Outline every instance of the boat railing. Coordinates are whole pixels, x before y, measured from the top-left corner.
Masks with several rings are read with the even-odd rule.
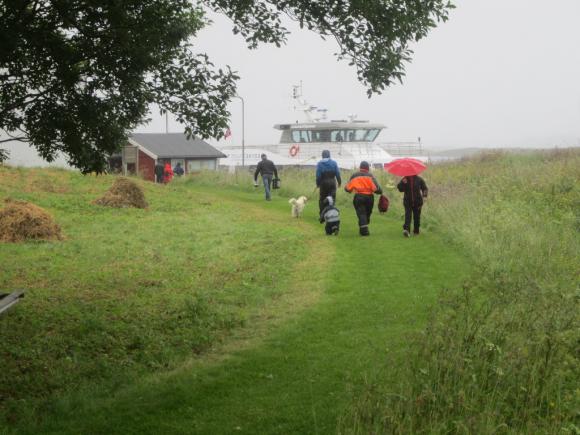
[[[390,154],[395,157],[404,156],[422,156],[424,152],[421,142],[382,142],[375,144]]]

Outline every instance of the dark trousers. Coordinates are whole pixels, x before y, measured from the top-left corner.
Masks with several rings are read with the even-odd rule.
[[[326,235],[338,234],[339,230],[340,223],[339,221],[337,222],[327,222],[325,225],[325,229]]]
[[[319,206],[319,215],[325,207],[324,200],[330,195],[333,199],[334,203],[336,203],[336,196],[337,188],[336,183],[334,179],[323,179],[320,184],[319,189],[320,187]]]
[[[409,206],[405,206],[405,221],[402,229],[409,231],[410,230],[411,216],[413,217],[414,230],[415,234],[419,232],[420,224],[421,210],[422,206],[417,206],[413,207]]]
[[[368,227],[374,204],[374,195],[369,195],[355,194],[353,201],[353,205],[355,209],[358,219],[359,227],[361,234],[368,233]]]

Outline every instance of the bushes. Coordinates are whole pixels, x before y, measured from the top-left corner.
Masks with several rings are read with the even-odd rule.
[[[434,166],[429,175],[432,196],[429,211],[438,223],[438,230],[460,246],[473,262],[473,273],[461,290],[445,290],[426,329],[410,346],[409,364],[394,375],[403,380],[397,388],[374,385],[356,405],[353,413],[342,425],[344,432],[369,433],[525,433],[578,432],[573,423],[578,407],[577,375],[579,331],[578,305],[580,192],[578,185],[579,151],[572,151],[523,155],[491,154],[457,164]]]

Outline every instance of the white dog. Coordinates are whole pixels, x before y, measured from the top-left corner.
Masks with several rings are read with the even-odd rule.
[[[301,195],[298,199],[292,198],[289,201],[290,204],[292,204],[292,208],[291,213],[292,217],[296,217],[297,218],[301,217],[307,201],[307,197]]]

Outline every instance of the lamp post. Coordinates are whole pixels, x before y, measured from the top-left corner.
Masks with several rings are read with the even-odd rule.
[[[241,100],[242,106],[242,167],[246,166],[245,165],[245,105],[244,100],[241,96],[237,95],[234,95],[235,98],[239,98]]]

